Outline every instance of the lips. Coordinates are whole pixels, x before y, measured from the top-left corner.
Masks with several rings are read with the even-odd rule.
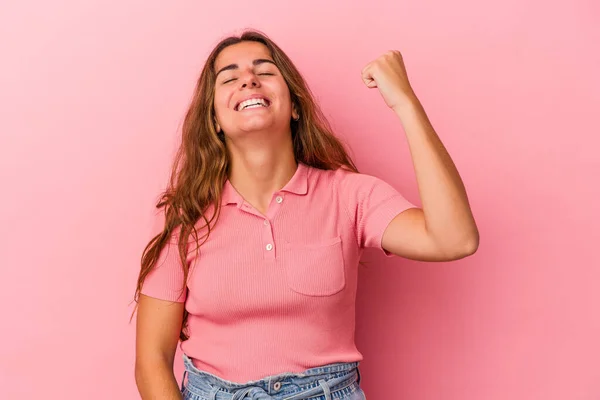
[[[271,102],[267,97],[260,95],[253,95],[242,99],[238,102],[236,104],[234,108],[235,111],[241,111],[248,107],[266,107],[270,106]]]

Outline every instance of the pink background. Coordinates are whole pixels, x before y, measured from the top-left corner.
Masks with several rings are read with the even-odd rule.
[[[384,258],[377,252],[367,251],[368,267],[360,270],[357,341],[366,358],[362,364],[363,385],[369,399],[446,400],[596,400],[600,398],[600,273],[598,116],[600,112],[600,7],[595,0],[558,1],[476,0],[247,2],[81,1],[5,1],[0,9],[0,177],[3,186],[0,209],[0,399],[137,399],[133,376],[134,325],[128,323],[141,252],[150,235],[154,202],[166,180],[180,124],[202,64],[211,46],[223,35],[244,26],[262,29],[280,44],[300,68],[339,135],[349,142],[360,170],[388,180],[412,201],[419,201],[410,156],[399,122],[376,92],[365,89],[359,77],[363,66],[388,49],[402,50],[414,88],[464,177],[481,233],[481,247],[474,257],[449,264],[427,264]]]

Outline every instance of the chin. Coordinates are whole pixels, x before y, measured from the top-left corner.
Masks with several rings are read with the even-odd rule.
[[[258,117],[248,119],[248,120],[242,122],[237,126],[237,130],[245,132],[262,131],[271,129],[275,128],[275,124],[273,120],[269,118],[260,117],[256,116]]]
[[[271,129],[271,125],[269,124],[245,124],[241,126],[240,127],[239,125],[237,130],[243,133],[247,133],[263,131]]]

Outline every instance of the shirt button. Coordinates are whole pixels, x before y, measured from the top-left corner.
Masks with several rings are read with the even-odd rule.
[[[266,250],[269,251],[271,251],[273,247],[273,245],[271,244],[267,244],[266,246]]]
[[[281,384],[280,382],[276,382],[273,387],[276,391],[280,389],[281,388]]]
[[[269,221],[268,220],[264,220],[264,225],[267,226],[269,225]]]
[[[281,196],[279,196],[276,198],[276,202],[278,203],[282,203],[283,199]]]

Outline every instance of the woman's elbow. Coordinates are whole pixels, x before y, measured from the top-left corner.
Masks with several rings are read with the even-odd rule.
[[[475,231],[469,235],[463,240],[461,245],[456,247],[457,253],[457,258],[464,258],[472,255],[476,253],[479,247],[479,234],[476,229]]]
[[[479,233],[476,231],[467,235],[463,235],[460,240],[445,240],[446,245],[442,246],[441,254],[442,252],[444,261],[452,261],[465,258],[475,254],[479,246]]]

